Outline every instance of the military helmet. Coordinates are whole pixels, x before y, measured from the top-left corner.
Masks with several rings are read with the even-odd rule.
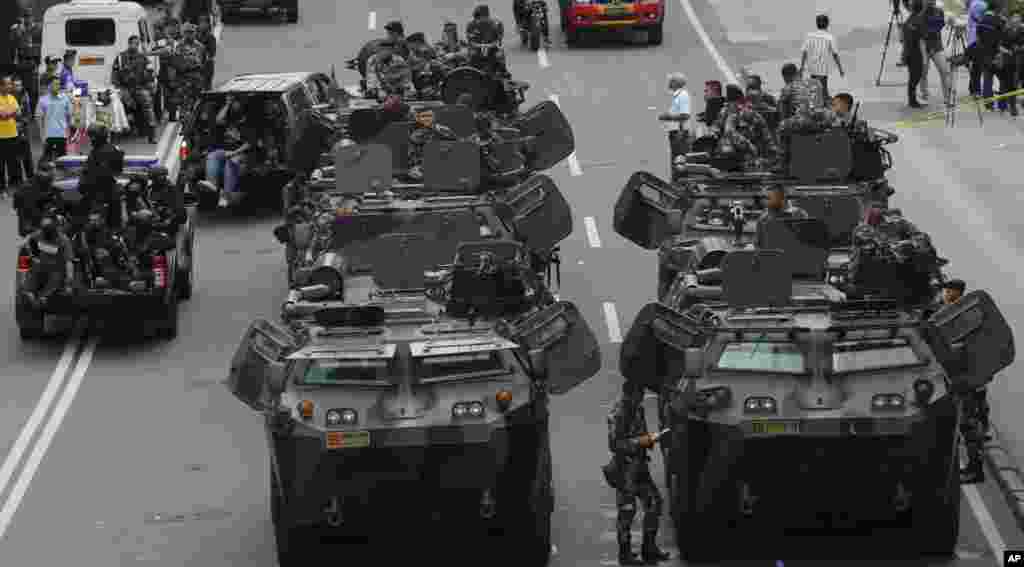
[[[473,14],[473,18],[486,18],[490,16],[489,7],[485,4],[480,4],[474,9]]]

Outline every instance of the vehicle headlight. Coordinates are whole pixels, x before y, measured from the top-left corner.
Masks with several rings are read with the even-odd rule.
[[[901,394],[875,394],[872,399],[872,408],[875,410],[902,410],[905,406],[905,397]]]
[[[777,414],[777,405],[776,401],[773,397],[765,396],[747,397],[744,403],[744,413]]]
[[[483,416],[485,412],[485,407],[481,402],[477,401],[471,402],[458,402],[453,405],[452,412],[454,418],[464,418],[469,417],[474,418],[478,418]]]
[[[350,409],[332,409],[327,411],[325,415],[326,423],[328,426],[351,425],[356,423],[358,419],[357,411]]]

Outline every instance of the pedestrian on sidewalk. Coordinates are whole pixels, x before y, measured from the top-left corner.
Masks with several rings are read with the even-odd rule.
[[[826,14],[819,14],[816,18],[816,24],[817,30],[808,34],[802,48],[802,58],[800,68],[801,75],[807,69],[811,78],[816,79],[822,83],[823,104],[830,99],[828,92],[828,79],[831,69],[831,62],[834,60],[841,77],[845,76],[837,49],[834,36],[828,30],[831,21]]]
[[[1001,13],[1003,5],[1002,0],[987,0],[987,9],[978,22],[976,48],[977,56],[980,63],[982,97],[985,101],[985,107],[989,110],[995,110],[992,98],[994,94],[993,80],[998,74],[1001,82],[1004,82],[1001,73],[1002,67],[998,65],[1001,61],[1000,55],[1006,29],[1007,22]]]
[[[18,157],[18,138],[17,119],[20,112],[20,107],[15,96],[12,77],[7,76],[0,79],[0,197],[6,197],[8,188],[12,186],[19,186],[22,182]]]
[[[689,147],[687,131],[684,125],[689,119],[691,115],[689,94],[686,89],[687,79],[683,73],[675,72],[668,75],[668,90],[671,96],[671,101],[669,111],[659,115],[659,120],[664,123],[664,128],[667,133],[670,151],[670,170],[678,156],[685,156]]]
[[[924,16],[924,5],[923,0],[913,0],[911,7],[913,11],[904,23],[904,47],[909,77],[907,94],[908,98],[908,106],[915,109],[924,107],[918,102],[917,95],[918,88],[922,77],[925,62],[923,49],[926,27]]]
[[[61,91],[59,78],[51,81],[49,92],[42,97],[37,106],[36,115],[44,144],[42,161],[54,161],[58,158],[66,155],[67,136],[71,119],[72,101],[66,94]]]
[[[936,0],[925,0],[925,20],[927,28],[924,39],[924,48],[925,62],[920,83],[920,93],[921,101],[927,103],[929,99],[929,85],[928,78],[930,65],[934,64],[940,76],[944,103],[948,105],[952,86],[950,81],[951,77],[949,65],[945,55],[942,39],[942,31],[946,24],[944,11],[937,6]]]
[[[20,78],[15,77],[13,81],[14,87],[14,95],[18,102],[20,111],[16,120],[18,132],[18,160],[23,171],[23,179],[31,180],[34,176],[35,170],[31,147],[32,101]]]
[[[986,64],[981,50],[978,45],[978,26],[988,9],[988,3],[984,0],[967,0],[966,8],[968,16],[967,25],[967,45],[966,54],[970,63],[969,76],[969,95],[977,97],[982,96],[982,77]]]

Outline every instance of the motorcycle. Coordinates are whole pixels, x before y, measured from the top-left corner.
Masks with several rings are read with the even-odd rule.
[[[523,7],[526,12],[519,20],[519,30],[521,41],[523,45],[528,45],[532,51],[537,51],[540,47],[542,39],[546,47],[550,44],[548,22],[548,10],[546,0],[530,0],[527,5]]]

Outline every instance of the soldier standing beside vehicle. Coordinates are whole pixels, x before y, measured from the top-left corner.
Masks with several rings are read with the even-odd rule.
[[[769,222],[777,220],[796,219],[805,219],[809,218],[808,214],[801,208],[790,204],[787,199],[786,190],[783,185],[775,185],[766,190],[765,210],[759,218],[756,225],[756,232],[754,246],[761,249],[764,244],[765,228]]]
[[[134,35],[129,38],[129,47],[116,58],[113,67],[113,83],[125,95],[124,99],[134,107],[134,119],[143,123],[137,124],[139,132],[147,137],[148,144],[155,144],[156,119],[153,107],[153,95],[150,88],[153,83],[153,73],[149,66],[149,60],[140,50],[140,38]]]
[[[180,104],[177,91],[174,87],[174,83],[177,77],[177,46],[180,40],[180,29],[176,20],[170,19],[165,21],[160,33],[163,37],[158,40],[152,54],[160,57],[160,70],[158,78],[158,87],[163,91],[168,120],[173,121],[177,120],[177,111]]]
[[[658,440],[658,436],[648,432],[643,402],[644,390],[642,385],[627,380],[623,383],[621,398],[616,402],[608,416],[609,446],[622,479],[621,486],[616,489],[616,497],[618,514],[616,526],[620,565],[635,565],[652,564],[669,559],[669,555],[658,548],[656,541],[663,504],[663,499],[650,473],[648,450],[652,449]],[[631,541],[632,524],[636,514],[636,502],[638,498],[644,506],[643,529],[643,539],[640,559],[633,551]]]
[[[670,164],[674,164],[677,157],[685,155],[689,149],[688,133],[685,125],[691,117],[689,93],[686,89],[687,80],[684,73],[669,73],[668,80],[668,90],[672,98],[669,111],[659,115],[659,120],[663,122],[668,136],[670,152]]]
[[[986,479],[983,462],[984,443],[989,440],[989,407],[986,387],[980,387],[968,392],[959,394],[961,411],[960,430],[969,461],[960,471],[960,481],[965,484],[983,483]],[[936,315],[942,314],[943,310],[959,303],[964,293],[966,286],[965,281],[958,279],[950,279],[942,285],[942,306]]]
[[[204,68],[207,56],[205,49],[196,37],[196,28],[194,24],[186,23],[182,27],[183,40],[176,46],[175,55],[180,66],[175,83],[179,93],[177,97],[186,113],[191,111],[193,104],[202,92],[204,85]]]

